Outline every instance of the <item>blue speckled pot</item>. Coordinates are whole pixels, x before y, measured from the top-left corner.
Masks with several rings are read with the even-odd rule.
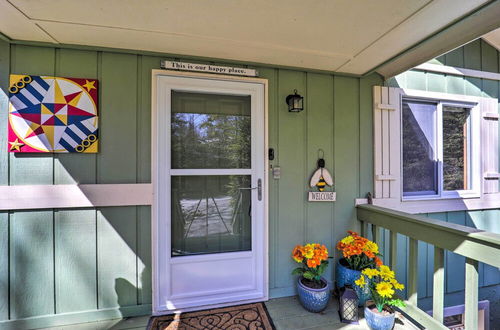
[[[358,296],[358,306],[363,306],[366,300],[370,299],[371,295],[369,290],[368,283],[362,288],[358,287],[354,282],[360,277],[361,271],[351,269],[347,267],[347,263],[344,258],[338,260],[336,270],[336,278],[337,288],[339,289],[349,284],[353,288],[354,288]]]
[[[327,282],[324,278],[321,278],[321,281],[327,285],[321,289],[315,289],[309,288],[303,285],[301,281],[302,277],[299,277],[297,284],[297,288],[299,300],[302,306],[307,310],[311,312],[317,313],[323,311],[327,306],[331,295],[329,286]]]
[[[393,328],[395,321],[395,313],[387,315],[383,315],[372,312],[369,306],[373,305],[373,301],[367,301],[365,305],[364,314],[368,327],[373,330],[390,330]]]

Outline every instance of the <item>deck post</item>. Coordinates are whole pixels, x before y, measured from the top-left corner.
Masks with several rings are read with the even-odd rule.
[[[465,270],[465,329],[476,329],[478,324],[478,277],[479,279],[478,270],[478,261],[466,257]]]
[[[413,238],[409,238],[409,251],[408,274],[408,302],[417,307],[418,299],[417,291],[418,285],[418,240]]]
[[[433,318],[443,324],[444,314],[444,250],[438,247],[434,246],[434,266],[433,289]]]

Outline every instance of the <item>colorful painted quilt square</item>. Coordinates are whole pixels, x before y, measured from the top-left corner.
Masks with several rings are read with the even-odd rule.
[[[64,78],[60,77],[19,75],[10,75],[9,99],[8,150],[12,152],[30,153],[34,152],[65,153],[69,152],[86,153],[98,153],[98,81],[94,79]]]

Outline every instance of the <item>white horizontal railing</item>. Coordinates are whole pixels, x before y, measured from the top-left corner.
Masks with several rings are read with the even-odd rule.
[[[151,205],[153,198],[152,184],[83,184],[81,185],[28,185],[0,186],[0,211],[8,211],[38,209],[67,208],[102,207],[111,206],[124,206]]]
[[[390,230],[390,245],[389,258],[391,268],[396,269],[398,233],[409,237],[408,270],[408,292],[407,307],[402,309],[410,316],[427,328],[436,329],[448,329],[443,325],[444,311],[444,249],[466,257],[465,270],[465,329],[477,329],[478,319],[478,286],[479,282],[478,263],[482,262],[500,268],[500,235],[464,226],[444,222],[372,205],[357,205],[357,218],[362,224],[362,234],[366,236],[368,232],[368,225],[371,223],[373,238],[377,245],[381,243],[380,228]],[[433,317],[417,308],[418,259],[418,240],[434,245],[433,309]]]

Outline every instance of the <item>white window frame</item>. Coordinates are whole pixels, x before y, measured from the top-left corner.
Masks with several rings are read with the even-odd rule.
[[[373,86],[373,127],[374,165],[372,199],[372,204],[413,214],[439,212],[488,209],[500,208],[499,174],[499,137],[499,106],[497,98],[463,95],[379,86]],[[429,198],[403,196],[402,171],[402,98],[408,99],[448,103],[468,105],[473,105],[471,122],[480,127],[472,132],[476,150],[471,150],[474,170],[472,181],[472,190],[450,192]],[[360,198],[355,200],[355,204],[364,204],[368,202],[368,198]]]
[[[481,112],[479,100],[474,97],[465,96],[458,99],[457,95],[436,93],[424,92],[424,94],[409,90],[405,90],[405,94],[401,98],[401,110],[403,100],[427,102],[436,104],[436,135],[435,155],[438,165],[437,181],[438,189],[437,194],[425,195],[404,195],[403,183],[404,179],[403,172],[403,133],[400,134],[401,142],[401,193],[402,201],[431,200],[436,199],[477,198],[481,196],[481,140],[480,136]],[[443,108],[446,106],[452,106],[470,109],[470,150],[470,164],[471,182],[470,180],[471,189],[464,190],[446,191],[443,187],[444,180],[443,165]],[[401,128],[403,119],[401,114]]]

